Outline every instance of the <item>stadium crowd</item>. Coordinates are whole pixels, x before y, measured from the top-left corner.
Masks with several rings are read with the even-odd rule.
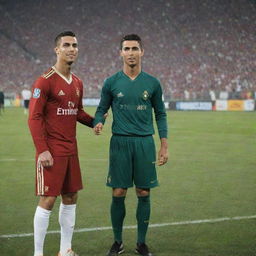
[[[20,92],[25,85],[30,86],[37,76],[54,64],[55,56],[53,50],[49,50],[49,45],[54,46],[52,38],[62,30],[73,30],[77,35],[79,42],[79,59],[75,66],[74,72],[83,79],[86,97],[98,98],[104,79],[121,68],[121,62],[116,61],[119,48],[119,42],[122,35],[129,33],[137,33],[142,37],[145,47],[145,54],[143,66],[144,70],[161,79],[166,99],[204,99],[209,100],[215,98],[256,99],[256,50],[255,46],[256,36],[255,30],[256,24],[256,2],[251,0],[224,1],[218,0],[198,0],[194,1],[178,0],[157,0],[124,1],[110,0],[106,1],[84,0],[71,1],[65,0],[31,0],[21,1],[11,0],[0,3],[1,24],[0,39],[2,49],[0,56],[2,60],[0,64],[1,83],[0,87],[6,92]]]

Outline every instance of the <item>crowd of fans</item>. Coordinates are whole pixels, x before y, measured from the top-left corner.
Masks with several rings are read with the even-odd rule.
[[[0,53],[1,60],[0,67],[1,81],[0,88],[7,92],[20,92],[25,85],[31,86],[34,80],[44,71],[54,64],[55,59],[53,38],[60,32],[70,29],[76,33],[79,41],[79,57],[73,71],[84,81],[85,97],[98,98],[104,79],[116,72],[122,67],[122,62],[119,56],[119,41],[124,34],[137,33],[143,38],[145,53],[143,60],[143,69],[161,80],[166,100],[185,99],[189,100],[200,99],[210,100],[214,97],[219,98],[255,99],[256,89],[256,50],[255,46],[256,36],[255,30],[256,24],[256,1],[248,0],[225,1],[219,0],[197,0],[193,1],[181,0],[143,0],[137,1],[129,0],[125,1],[111,0],[106,1],[88,0],[71,1],[67,0],[33,0],[19,1],[11,0],[0,4],[1,23],[0,38],[2,49]]]

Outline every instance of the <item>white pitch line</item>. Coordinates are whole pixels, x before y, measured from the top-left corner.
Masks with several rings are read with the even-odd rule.
[[[35,161],[35,159],[24,159],[8,158],[3,158],[5,159],[0,159],[0,162],[26,162]],[[93,162],[102,161],[108,161],[108,159],[89,159],[81,157],[79,157],[79,159],[80,163],[82,161],[95,161]]]
[[[192,220],[176,222],[166,223],[154,224],[150,224],[149,227],[152,228],[163,227],[168,226],[187,225],[194,224],[211,223],[215,223],[227,221],[243,220],[252,219],[256,219],[256,215],[251,215],[253,216],[245,216],[227,217],[212,219],[196,220]],[[85,228],[77,229],[73,232],[77,233],[86,232],[99,231],[110,230],[113,228],[109,226],[110,227],[103,227]],[[22,234],[16,234],[0,235],[0,238],[12,238],[25,237],[29,237],[33,236],[33,233],[24,233]],[[136,229],[137,227],[136,225],[133,225],[129,226],[124,226],[124,229]],[[54,230],[52,231],[48,231],[47,234],[56,234],[61,232],[58,230]]]
[[[36,160],[34,159],[19,159],[11,158],[7,158],[5,159],[0,159],[0,162],[13,162],[17,161],[21,162],[34,161]]]

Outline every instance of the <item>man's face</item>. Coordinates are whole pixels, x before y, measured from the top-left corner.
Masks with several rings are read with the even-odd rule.
[[[78,45],[76,37],[68,36],[63,36],[65,37],[61,37],[55,50],[58,59],[67,63],[71,65],[76,59],[78,55]]]
[[[122,56],[125,64],[133,68],[134,67],[141,64],[141,57],[143,56],[144,52],[137,41],[124,41],[122,45],[122,49],[120,51],[120,56]]]

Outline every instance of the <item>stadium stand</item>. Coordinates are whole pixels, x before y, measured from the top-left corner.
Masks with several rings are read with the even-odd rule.
[[[256,23],[256,1],[244,0],[229,1],[213,0],[198,0],[194,1],[178,0],[158,0],[122,1],[110,0],[106,1],[84,0],[73,1],[65,0],[31,0],[21,1],[9,0],[0,2],[0,17],[1,21],[0,38],[2,49],[0,53],[1,61],[0,65],[1,81],[0,87],[6,92],[20,92],[24,85],[31,85],[36,77],[54,63],[53,42],[55,35],[64,30],[72,30],[76,33],[79,40],[79,49],[80,55],[74,71],[83,79],[85,88],[86,97],[97,98],[105,78],[120,69],[122,63],[118,59],[119,42],[122,35],[129,33],[138,33],[144,41],[145,45],[144,70],[160,78],[163,85],[166,99],[201,99],[210,100],[213,93],[220,99],[225,92],[229,99],[255,99],[256,89],[256,35],[255,31]]]

